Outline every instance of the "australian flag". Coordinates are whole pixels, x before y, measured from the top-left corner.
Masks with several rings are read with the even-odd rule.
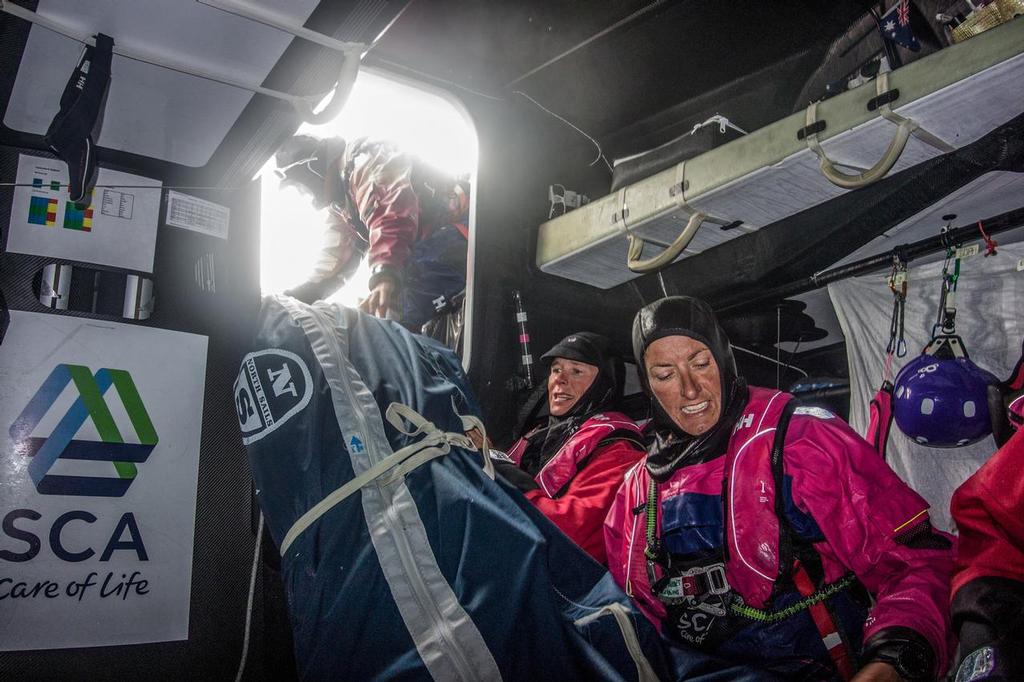
[[[900,0],[884,14],[879,21],[879,27],[885,39],[916,52],[920,50],[920,45],[913,33],[911,26],[909,0]]]

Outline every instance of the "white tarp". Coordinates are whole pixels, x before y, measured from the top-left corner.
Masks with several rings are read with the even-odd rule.
[[[117,645],[187,639],[199,453],[205,379],[207,338],[203,336],[64,316],[12,311],[11,325],[0,351],[0,610],[0,651]]]
[[[1024,244],[1000,247],[998,256],[985,258],[981,254],[963,259],[956,297],[958,334],[962,337],[972,360],[1001,379],[1005,379],[1018,359],[1024,334],[1024,272],[1016,270],[1018,261],[1024,254]],[[887,285],[887,274],[880,273],[829,285],[829,291],[846,338],[851,380],[851,425],[863,435],[867,427],[869,402],[881,383],[892,308],[892,294]],[[973,445],[960,448],[927,448],[910,440],[893,425],[887,452],[888,460],[895,472],[929,501],[933,523],[944,530],[952,530],[949,504],[953,491],[996,450],[991,436]],[[905,328],[908,355],[894,363],[894,373],[918,354],[928,342],[937,313],[942,262],[910,268]]]
[[[100,168],[90,205],[81,211],[69,200],[68,187],[69,178],[66,163],[55,159],[21,154],[19,160],[8,234],[7,251],[106,265],[143,272],[152,272],[159,216],[162,183],[158,180],[132,174]]]

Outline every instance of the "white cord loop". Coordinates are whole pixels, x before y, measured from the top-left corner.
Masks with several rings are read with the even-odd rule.
[[[486,432],[482,422],[476,416],[458,415],[465,431],[479,430],[483,440],[483,448],[478,448],[470,437],[464,433],[444,432],[410,407],[397,403],[391,403],[384,414],[387,421],[402,434],[412,437],[422,435],[420,440],[395,452],[333,491],[296,520],[281,543],[280,554],[284,555],[297,537],[327,512],[359,490],[372,483],[382,486],[387,486],[430,460],[450,453],[453,446],[472,451],[482,451],[483,469],[491,480],[495,475],[486,442]]]

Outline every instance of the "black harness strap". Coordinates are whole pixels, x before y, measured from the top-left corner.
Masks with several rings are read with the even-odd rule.
[[[775,583],[775,590],[779,591],[784,584],[788,590],[791,586],[791,572],[795,556],[793,531],[785,512],[783,455],[786,432],[792,416],[800,403],[792,398],[785,406],[777,424],[770,456],[770,463],[774,486],[774,508],[779,527],[778,564],[778,573]]]
[[[773,599],[781,590],[797,590],[805,599],[809,590],[826,589],[824,569],[820,555],[809,542],[800,541],[796,536],[785,510],[783,455],[786,435],[791,418],[800,405],[799,400],[791,399],[784,408],[777,425],[770,456],[770,462],[774,486],[774,508],[779,526],[778,573],[773,590]],[[812,618],[824,642],[832,629],[839,635],[842,646],[827,648],[842,679],[850,679],[856,666],[853,652],[848,635],[841,626],[841,622],[834,610],[826,601],[812,608]],[[813,615],[814,608],[824,609],[826,624],[818,621],[823,614]],[[793,574],[798,571],[802,574],[803,590],[798,584]]]

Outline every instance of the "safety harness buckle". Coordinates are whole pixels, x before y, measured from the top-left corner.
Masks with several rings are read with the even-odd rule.
[[[723,563],[694,567],[674,576],[664,576],[659,580],[655,580],[654,562],[648,561],[648,576],[654,592],[661,601],[668,604],[676,604],[700,600],[708,596],[727,594],[731,589],[726,577],[725,567]]]

